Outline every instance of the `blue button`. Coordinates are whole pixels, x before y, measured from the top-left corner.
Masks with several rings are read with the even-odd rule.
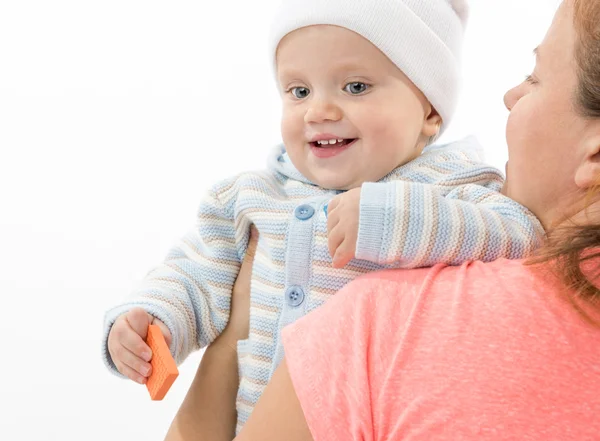
[[[309,219],[313,216],[315,211],[313,207],[307,204],[306,204],[298,206],[295,210],[295,216],[300,220],[305,220]]]
[[[285,296],[287,302],[291,307],[296,307],[302,304],[305,298],[304,292],[302,288],[298,286],[292,286],[287,289]]]

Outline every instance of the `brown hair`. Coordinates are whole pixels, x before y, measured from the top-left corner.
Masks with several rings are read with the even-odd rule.
[[[573,225],[561,227],[550,232],[547,242],[540,250],[533,262],[551,262],[567,287],[575,296],[570,296],[570,300],[582,299],[600,304],[600,291],[593,282],[600,276],[600,265],[589,267],[594,258],[600,257],[600,223],[597,224]],[[583,117],[593,119],[600,118],[600,2],[596,0],[566,0],[572,1],[574,13],[574,25],[578,37],[575,50],[575,59],[577,67],[578,83],[574,98],[576,109]],[[588,191],[587,200],[588,202],[600,195],[600,176],[597,184]]]

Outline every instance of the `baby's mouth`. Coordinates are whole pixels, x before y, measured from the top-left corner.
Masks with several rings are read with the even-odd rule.
[[[313,142],[309,143],[314,147],[322,148],[335,147],[342,147],[347,145],[351,143],[357,139],[335,139],[333,140],[326,140]]]

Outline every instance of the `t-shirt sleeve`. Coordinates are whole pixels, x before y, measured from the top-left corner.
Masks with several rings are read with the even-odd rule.
[[[373,428],[374,410],[379,411],[378,392],[371,389],[376,376],[385,375],[385,368],[377,359],[392,339],[386,337],[387,332],[398,332],[407,320],[426,272],[422,270],[396,270],[369,274],[350,283],[325,304],[282,331],[287,366],[296,392],[312,435],[315,441],[375,441],[383,435]],[[400,285],[396,280],[399,276],[407,276]]]

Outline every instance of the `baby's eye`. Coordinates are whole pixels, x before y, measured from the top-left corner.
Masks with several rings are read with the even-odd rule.
[[[367,90],[370,86],[364,83],[360,82],[351,82],[353,83],[348,83],[344,88],[345,91],[351,94],[357,95],[362,93]]]
[[[299,99],[303,99],[307,97],[310,93],[310,89],[303,87],[294,87],[289,90],[289,92],[293,94],[295,98]]]
[[[532,84],[537,84],[537,80],[531,75],[526,75],[525,80],[527,83]]]

